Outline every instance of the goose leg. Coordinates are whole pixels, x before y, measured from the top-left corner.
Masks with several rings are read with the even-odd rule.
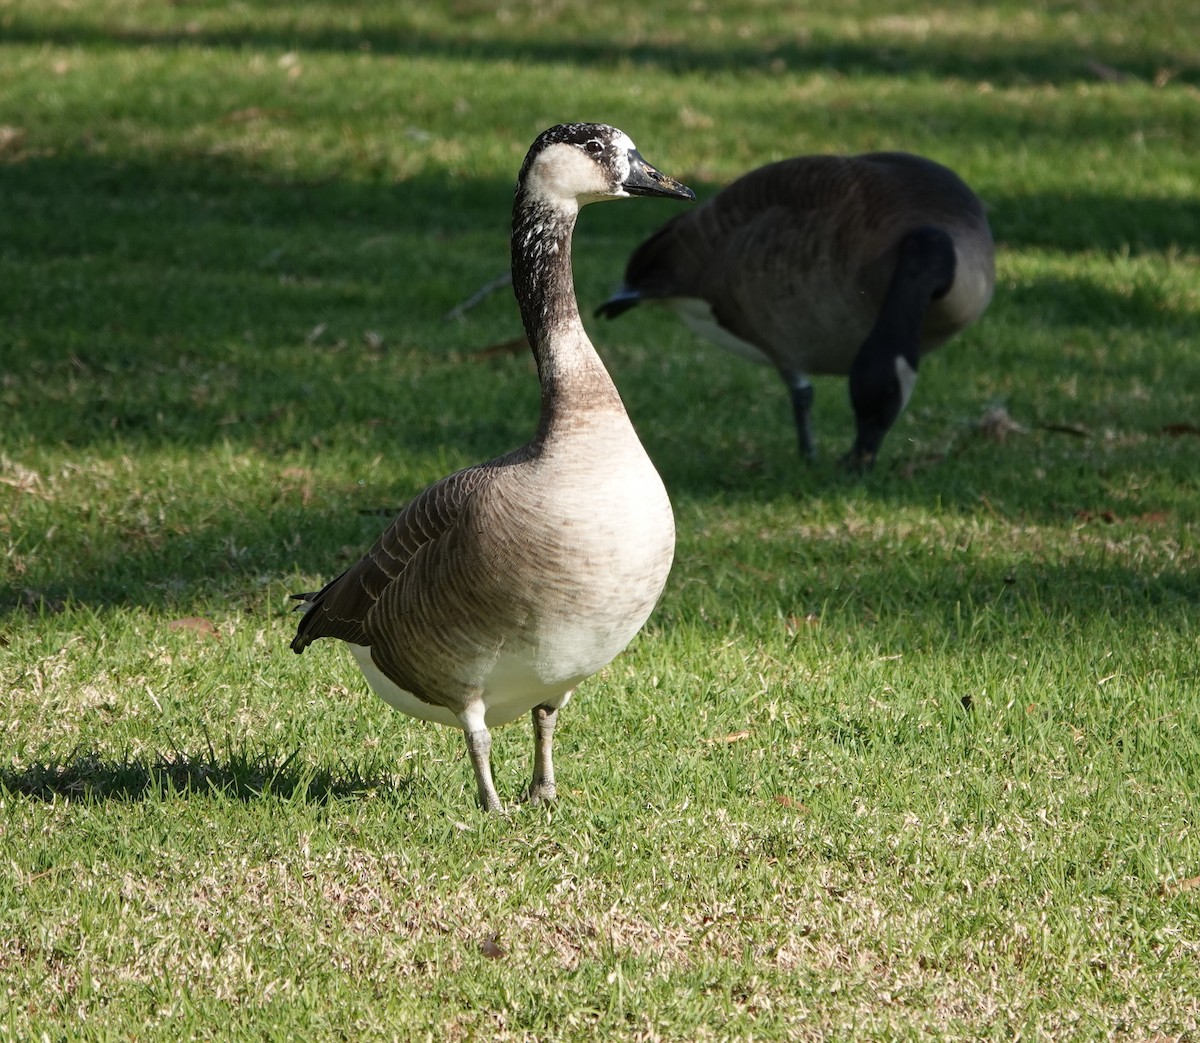
[[[502,812],[503,808],[494,785],[490,763],[490,755],[492,742],[490,732],[485,728],[465,731],[467,746],[477,782],[479,804],[485,811],[498,813]]]
[[[558,707],[542,705],[533,709],[531,713],[535,735],[534,767],[532,780],[521,799],[535,805],[554,801],[556,797],[556,786],[553,766],[552,751],[553,736],[557,718]]]
[[[788,371],[781,371],[781,375],[789,389],[801,456],[810,460],[815,457],[815,445],[811,431],[810,415],[814,396],[814,390],[806,374]]]

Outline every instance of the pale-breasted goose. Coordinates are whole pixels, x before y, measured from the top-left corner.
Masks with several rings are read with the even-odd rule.
[[[536,803],[556,796],[551,745],[557,714],[579,682],[608,664],[640,630],[662,593],[673,558],[675,530],[668,496],[580,319],[572,281],[571,239],[579,207],[587,202],[637,195],[695,199],[691,190],[648,165],[624,133],[608,125],[586,123],[555,126],[536,138],[521,168],[515,193],[512,236],[512,282],[541,383],[541,415],[532,441],[511,453],[447,476],[414,498],[362,559],[317,593],[295,595],[307,608],[291,646],[299,654],[314,640],[330,636],[347,642],[370,686],[383,700],[414,717],[463,728],[483,808],[501,810],[490,767],[491,729],[532,710],[535,738],[534,775],[525,797]]]
[[[921,354],[935,348],[983,314],[994,287],[993,241],[981,201],[955,173],[930,159],[903,153],[877,153],[851,157],[809,156],[780,161],[749,172],[699,206],[669,221],[638,247],[629,260],[622,288],[596,311],[611,318],[646,300],[670,305],[694,332],[740,355],[775,366],[790,390],[801,453],[810,458],[814,452],[810,423],[813,374],[848,375],[858,434],[845,462],[858,468],[871,466],[886,433],[900,415],[912,391]]]

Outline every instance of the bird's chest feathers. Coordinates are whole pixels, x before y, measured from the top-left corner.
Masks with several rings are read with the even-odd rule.
[[[548,559],[559,561],[569,575],[582,577],[590,584],[604,586],[610,574],[617,573],[621,582],[637,581],[642,574],[650,584],[663,558],[669,564],[674,544],[674,526],[670,504],[658,473],[638,445],[636,454],[622,454],[620,461],[604,455],[552,454],[541,461],[532,476],[535,492],[527,499],[531,507],[524,512],[525,531]]]
[[[623,454],[620,463],[551,453],[527,471],[508,504],[497,504],[495,515],[506,520],[488,529],[486,555],[489,565],[480,576],[489,602],[503,602],[514,624],[487,667],[486,690],[502,687],[496,678],[519,678],[561,691],[603,666],[624,648],[645,622],[661,594],[672,563],[675,533],[671,508],[659,476],[644,454]]]

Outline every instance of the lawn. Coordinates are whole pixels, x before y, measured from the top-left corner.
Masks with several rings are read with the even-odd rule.
[[[1200,6],[1184,0],[1047,4],[705,2],[281,3],[270,0],[0,0],[0,1040],[447,1040],[1192,1039],[1200,1035],[1200,428]],[[664,599],[631,649],[580,688],[558,727],[559,803],[491,819],[478,810],[462,734],[397,715],[368,692],[347,651],[325,641],[296,658],[289,592],[314,589],[362,552],[405,499],[445,473],[520,445],[533,431],[539,392],[510,291],[493,293],[455,319],[446,314],[506,270],[512,186],[525,149],[545,126],[583,118],[627,130],[650,161],[706,197],[750,167],[797,153],[905,148],[953,166],[986,201],[997,242],[997,295],[983,319],[924,363],[911,405],[865,478],[838,471],[853,425],[843,380],[818,381],[814,422],[821,458],[802,464],[779,378],[700,343],[668,315],[648,308],[588,326],[676,506],[678,556]],[[638,200],[585,210],[575,240],[576,291],[586,316],[618,283],[628,252],[680,204]],[[495,734],[497,788],[514,802],[531,768],[531,728],[523,721]]]

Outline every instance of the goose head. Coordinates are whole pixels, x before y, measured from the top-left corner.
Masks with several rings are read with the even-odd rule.
[[[683,184],[657,170],[643,158],[628,135],[613,126],[595,123],[573,123],[554,126],[540,134],[529,150],[518,178],[519,190],[530,199],[558,207],[570,208],[601,200],[634,196],[658,196],[687,200],[695,199],[695,193]]]
[[[875,325],[858,352],[849,372],[849,392],[858,427],[856,442],[843,462],[854,471],[871,468],[883,439],[905,409],[916,382],[920,353],[920,327],[930,303],[944,296],[953,285],[956,271],[956,252],[953,239],[944,229],[923,225],[905,234],[898,245],[896,268]]]

